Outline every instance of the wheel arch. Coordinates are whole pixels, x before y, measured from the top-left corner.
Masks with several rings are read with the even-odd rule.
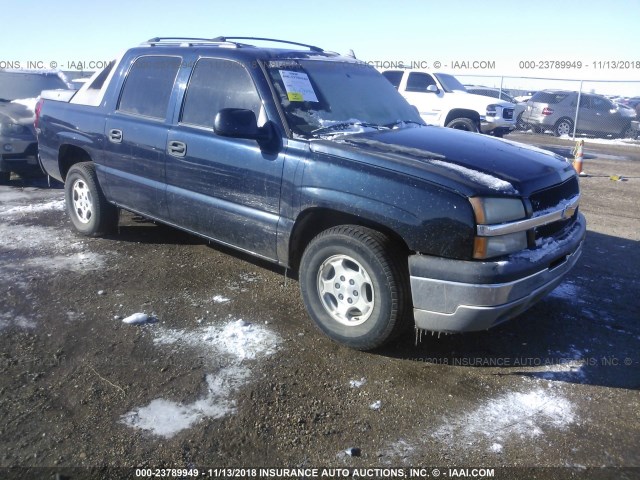
[[[77,163],[93,161],[88,152],[82,148],[72,144],[64,144],[60,146],[58,154],[58,163],[61,177],[64,182],[70,168]]]
[[[480,116],[478,112],[474,110],[470,109],[456,108],[449,111],[444,122],[444,125],[448,124],[452,120],[458,118],[469,118],[475,122],[479,125],[480,120]]]
[[[312,239],[320,233],[330,228],[341,225],[356,225],[366,227],[384,234],[393,240],[399,250],[409,252],[410,250],[404,239],[397,233],[388,227],[384,225],[366,218],[341,211],[320,207],[314,207],[302,212],[294,224],[290,237],[288,253],[288,265],[297,272],[303,252]]]

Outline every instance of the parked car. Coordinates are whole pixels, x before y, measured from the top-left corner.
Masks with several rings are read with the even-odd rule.
[[[474,132],[480,132],[500,137],[515,129],[514,112],[514,107],[512,103],[497,99],[489,102],[485,96],[468,93],[465,88],[453,75],[442,73],[406,69],[408,70],[389,70],[381,72],[403,96],[413,105],[417,108],[422,118],[427,124],[453,128]]]
[[[302,297],[312,319],[331,339],[357,349],[373,349],[410,327],[420,331],[459,332],[488,329],[521,313],[558,285],[580,257],[587,226],[578,208],[580,199],[578,176],[563,157],[502,139],[425,125],[416,111],[373,66],[311,46],[284,43],[287,48],[258,48],[256,39],[219,37],[215,39],[155,38],[131,50],[84,85],[69,102],[42,99],[36,120],[42,165],[50,176],[65,182],[66,209],[72,225],[79,232],[92,237],[116,230],[120,207],[232,247],[297,271]]]
[[[61,74],[55,72],[33,71],[20,71],[0,70],[0,143],[1,147],[0,156],[0,183],[6,183],[10,180],[11,172],[23,174],[42,173],[37,158],[37,144],[35,132],[33,125],[34,117],[34,108],[42,90],[69,89],[69,85]]]
[[[635,110],[637,118],[640,119],[640,97],[636,96],[635,97],[631,97],[623,100],[621,103],[622,103],[626,106]]]
[[[556,90],[543,90],[535,94],[529,101],[522,116],[522,121],[538,132],[551,131],[557,136],[571,135],[573,132],[579,93],[574,91]],[[626,110],[618,107],[607,98],[601,95],[581,93],[576,132],[604,137],[609,136],[628,138],[636,138],[638,134],[638,124]]]
[[[519,102],[504,91],[497,88],[493,88],[489,87],[472,85],[465,85],[466,91],[473,94],[482,95],[507,101],[514,104],[514,114],[516,129],[521,130],[525,130],[526,126],[522,121],[522,114],[526,107],[526,102]]]
[[[514,95],[513,98],[518,102],[525,103],[531,99],[531,97],[537,93],[537,91],[527,91],[526,93],[519,95]]]

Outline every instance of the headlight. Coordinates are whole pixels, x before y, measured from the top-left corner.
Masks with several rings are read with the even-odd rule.
[[[487,116],[498,116],[498,113],[497,113],[500,106],[495,104],[492,104],[487,106],[486,113]]]
[[[7,136],[21,136],[29,134],[29,129],[23,125],[11,123],[0,123],[0,135]]]
[[[525,211],[523,203],[520,199],[510,198],[474,197],[470,199],[475,214],[476,220],[478,224],[494,224],[517,220],[525,218]]]
[[[524,205],[520,199],[508,198],[474,197],[470,199],[478,225],[494,225],[524,219],[526,215]],[[502,235],[488,236],[475,236],[473,257],[477,259],[484,259],[513,253],[528,248],[526,230]]]

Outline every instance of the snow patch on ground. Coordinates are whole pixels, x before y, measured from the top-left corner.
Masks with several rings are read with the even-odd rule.
[[[490,399],[475,410],[456,418],[447,419],[446,423],[434,431],[432,437],[448,445],[473,445],[483,441],[504,441],[516,439],[527,440],[543,435],[546,431],[554,429],[563,429],[574,423],[576,418],[573,406],[569,401],[555,392],[538,389],[527,393],[511,392],[494,399]]]
[[[396,464],[399,460],[404,464],[412,464],[415,459],[413,455],[423,451],[425,445],[439,444],[442,450],[450,453],[457,451],[462,457],[478,451],[487,451],[498,454],[504,451],[503,445],[514,448],[521,448],[530,444],[533,439],[538,439],[553,431],[564,430],[577,421],[577,415],[573,404],[555,390],[539,388],[528,392],[509,392],[487,400],[470,412],[462,412],[456,416],[444,416],[440,427],[416,433],[413,440],[404,438],[388,445],[382,452],[386,464]]]
[[[82,240],[66,227],[31,225],[27,223],[45,215],[61,215],[64,208],[63,192],[28,187],[23,189],[1,188],[0,195],[0,289],[11,287],[15,295],[21,295],[25,300],[30,301],[31,293],[31,281],[34,270],[49,272],[69,271],[79,273],[84,273],[103,268],[105,264],[105,256],[90,251],[86,242]],[[34,310],[34,320],[7,311],[0,319],[0,328],[3,329],[11,326],[26,329],[36,328],[35,319],[40,317],[35,303],[31,302]]]
[[[569,281],[565,281],[559,285],[551,292],[549,294],[550,297],[559,298],[565,300],[576,301],[580,301],[580,288],[573,283]]]
[[[212,299],[214,303],[225,303],[230,301],[230,299],[221,295],[217,295],[212,298]]]
[[[233,320],[221,326],[212,325],[190,330],[167,329],[162,327],[155,329],[154,345],[197,349],[211,359],[227,361],[228,365],[214,374],[206,375],[207,391],[205,396],[192,403],[185,404],[161,398],[154,399],[146,406],[137,408],[122,416],[121,422],[133,428],[145,430],[155,435],[169,438],[206,418],[221,418],[235,413],[235,400],[231,397],[250,380],[252,372],[247,366],[246,362],[276,353],[281,339],[275,334],[262,326],[249,323],[243,320]]]
[[[15,316],[9,312],[0,314],[0,332],[4,330],[12,327],[16,327],[20,329],[24,329],[28,330],[36,328],[36,322],[24,316],[20,315]]]
[[[224,354],[238,360],[255,359],[259,356],[267,356],[273,354],[277,349],[280,340],[278,336],[262,326],[249,323],[241,319],[229,322],[222,326],[213,325],[201,327],[191,331],[160,328],[157,332],[154,341],[155,345],[174,345],[178,347],[184,346],[201,349],[209,355],[216,357],[220,354]]]
[[[205,418],[221,418],[234,413],[236,403],[231,397],[239,388],[245,384],[250,375],[250,371],[244,367],[235,365],[221,369],[218,373],[206,375],[207,391],[203,397],[191,403],[183,404],[160,398],[153,400],[146,406],[135,409],[121,417],[121,422],[130,427],[143,430],[162,437],[169,438],[184,430],[188,429]]]
[[[7,208],[0,211],[0,214],[4,217],[9,217],[22,216],[45,211],[64,211],[65,207],[65,202],[63,198],[62,200],[53,200],[48,202],[25,205],[21,205]]]
[[[24,261],[23,265],[33,268],[37,268],[49,270],[64,270],[82,273],[103,268],[105,264],[104,256],[93,252],[80,252],[67,255],[62,255],[35,257]]]
[[[362,378],[358,380],[359,379],[350,380],[349,383],[350,387],[353,388],[360,388],[364,385],[366,384],[366,378],[362,377]]]

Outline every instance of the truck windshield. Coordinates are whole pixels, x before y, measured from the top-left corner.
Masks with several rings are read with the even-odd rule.
[[[0,98],[10,101],[18,99],[35,98],[39,96],[42,90],[69,89],[68,85],[56,74],[0,71]]]
[[[356,133],[370,129],[380,129],[395,128],[406,125],[424,125],[416,109],[409,104],[382,75],[369,65],[356,63],[312,60],[269,61],[267,68],[286,116],[289,126],[294,133],[306,137],[317,137],[327,135]]]
[[[435,75],[443,87],[445,92],[460,91],[467,91],[463,84],[461,84],[454,76],[447,74],[437,73],[433,75]]]

